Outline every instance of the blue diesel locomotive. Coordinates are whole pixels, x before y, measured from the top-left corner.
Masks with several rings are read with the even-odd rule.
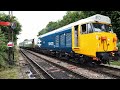
[[[117,37],[116,35],[111,28],[111,21],[109,17],[97,14],[98,15],[96,15],[83,19],[60,28],[47,33],[39,36],[37,39],[28,40],[29,44],[33,44],[32,45],[28,45],[28,42],[26,45],[26,41],[21,43],[20,45],[25,45],[19,47],[24,47],[24,48],[29,46],[29,49],[46,54],[54,56],[61,58],[64,58],[68,60],[71,58],[72,58],[75,60],[80,62],[81,63],[87,63],[98,64],[102,63],[106,64],[111,59],[114,57],[118,57],[120,55],[118,51],[118,47],[116,45],[117,41]],[[31,41],[32,43],[29,42]]]

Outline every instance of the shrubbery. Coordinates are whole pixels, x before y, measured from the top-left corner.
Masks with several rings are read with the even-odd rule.
[[[120,43],[119,41],[117,45],[119,49],[120,52]]]
[[[11,32],[10,27],[6,26],[0,26],[0,68],[3,67],[7,67],[8,65],[8,49],[7,45],[8,41],[8,37],[9,33],[8,35],[9,32],[11,37]],[[14,31],[13,36],[13,40],[15,47],[17,43],[17,34],[18,36],[21,30],[21,26],[16,17],[14,15],[11,20],[10,17],[10,16],[4,13],[0,13],[0,21],[2,21],[7,22],[5,21],[10,22],[15,22],[16,24],[16,28],[12,31]],[[10,36],[9,38],[11,38]]]
[[[7,48],[7,40],[4,34],[0,31],[0,67],[6,67],[6,63],[7,64],[5,60],[5,56],[8,54],[6,54]]]

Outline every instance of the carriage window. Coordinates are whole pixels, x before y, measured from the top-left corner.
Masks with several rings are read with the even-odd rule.
[[[55,41],[56,39],[56,47],[59,47],[59,35],[57,35]]]
[[[61,34],[60,37],[60,46],[65,46],[65,34]]]
[[[86,30],[86,24],[82,24],[84,25],[81,25],[82,29],[82,34],[86,34],[87,33]]]
[[[66,33],[66,47],[71,47],[72,42],[71,41],[71,33]]]

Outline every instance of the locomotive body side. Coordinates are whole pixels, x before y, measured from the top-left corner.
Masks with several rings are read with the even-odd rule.
[[[53,33],[43,37],[41,37],[38,39],[42,42],[39,43],[41,44],[40,47],[43,51],[47,53],[50,52],[55,52],[55,53],[59,52],[60,54],[60,52],[69,53],[72,51],[72,39],[71,28],[67,28],[67,29],[56,32],[53,32]]]
[[[41,52],[45,54],[52,55],[53,55],[60,58],[64,57],[68,59],[71,58],[73,58],[83,64],[84,63],[94,62],[98,64],[103,63],[107,64],[106,63],[111,59],[113,59],[110,57],[116,57],[117,54],[118,56],[118,49],[116,45],[117,41],[117,37],[116,35],[111,28],[111,21],[109,17],[97,14],[97,15],[92,16],[85,19],[81,19],[81,20],[75,22],[60,28],[52,31],[45,34],[41,35],[35,39],[30,40],[26,41],[23,42],[23,47],[28,48],[32,48],[38,52]]]

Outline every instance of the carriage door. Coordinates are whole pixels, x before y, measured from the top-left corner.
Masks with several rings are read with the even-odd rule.
[[[76,50],[79,49],[78,42],[78,25],[74,26],[72,28],[72,48],[74,52]]]

